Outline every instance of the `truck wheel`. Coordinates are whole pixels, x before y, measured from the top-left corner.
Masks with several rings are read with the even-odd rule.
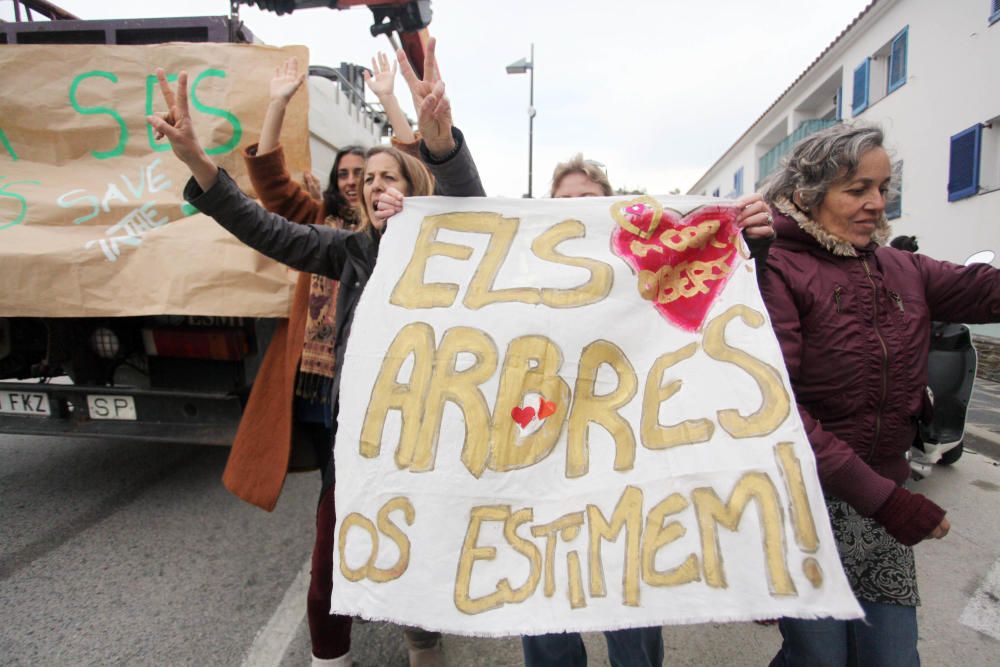
[[[964,449],[964,442],[960,442],[957,446],[944,453],[938,462],[941,465],[949,466],[957,462],[962,456]]]

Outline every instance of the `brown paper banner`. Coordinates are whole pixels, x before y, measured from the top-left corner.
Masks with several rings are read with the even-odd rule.
[[[164,141],[155,143],[145,117],[165,108],[153,71],[160,66],[171,76],[188,71],[192,117],[201,140],[210,156],[252,194],[241,151],[258,140],[274,68],[294,55],[305,68],[309,52],[303,47],[279,48],[255,45],[173,43],[153,46],[0,45],[0,196],[0,316],[127,316],[160,314],[281,317],[287,314],[293,283],[291,271],[247,248],[211,220],[183,203],[182,190],[190,174]],[[307,88],[303,86],[286,111],[281,138],[290,171],[295,174],[309,168]]]

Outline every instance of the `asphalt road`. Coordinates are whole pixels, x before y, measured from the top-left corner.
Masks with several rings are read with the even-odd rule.
[[[0,664],[16,665],[240,665],[258,630],[267,622],[310,548],[318,476],[292,476],[277,510],[270,515],[234,499],[220,484],[226,449],[5,436],[0,443]]]
[[[226,454],[224,449],[42,438],[0,437],[0,665],[308,665],[309,649],[304,613],[305,562],[311,546],[318,477],[315,473],[290,476],[276,512],[268,514],[236,500],[223,489],[220,478]],[[917,548],[922,596],[920,646],[925,665],[993,666],[1000,652],[1000,468],[992,448],[1000,447],[1000,392],[995,384],[980,393],[975,421],[981,437],[969,437],[969,451],[953,468],[940,468],[914,487],[948,508],[953,528],[947,539],[924,544]],[[668,665],[766,665],[780,641],[776,628],[743,623],[665,628]],[[362,667],[403,667],[406,663],[399,627],[368,622],[354,626],[354,654]],[[518,639],[471,639],[448,636],[444,642],[451,667],[521,665]],[[608,665],[600,635],[586,637],[592,665]]]

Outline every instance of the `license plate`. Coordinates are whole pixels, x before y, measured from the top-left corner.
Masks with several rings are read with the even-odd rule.
[[[134,397],[119,395],[87,395],[88,411],[90,418],[96,420],[137,420]]]
[[[51,412],[48,394],[36,392],[0,390],[0,413],[24,415],[50,416]]]

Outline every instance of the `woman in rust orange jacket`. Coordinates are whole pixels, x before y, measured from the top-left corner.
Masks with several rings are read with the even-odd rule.
[[[226,488],[243,500],[269,511],[273,510],[284,482],[292,448],[294,396],[321,403],[333,373],[332,342],[328,337],[333,323],[336,282],[308,274],[298,275],[289,318],[278,325],[261,366],[241,421],[223,478]],[[265,208],[295,222],[350,227],[357,223],[356,211],[364,161],[364,149],[354,146],[341,149],[335,159],[328,186],[320,201],[289,175],[279,141],[286,106],[305,80],[306,73],[298,73],[298,63],[293,58],[277,69],[270,86],[270,99],[259,142],[245,149],[245,160],[254,189]],[[373,60],[374,76],[365,76],[393,123],[395,147],[415,155],[419,140],[410,129],[393,94],[394,69],[389,69],[387,59]],[[321,468],[330,451],[321,447],[316,455]],[[311,410],[300,401],[299,415],[329,412]],[[319,437],[309,426],[299,426],[305,436]]]
[[[310,445],[321,473],[325,475],[332,456],[331,410],[328,404],[334,372],[334,325],[338,280],[303,272],[298,275],[289,318],[280,322],[272,338],[247,403],[222,479],[227,489],[239,497],[270,512],[274,508],[290,465],[293,440]],[[359,146],[348,146],[337,151],[326,190],[320,194],[312,174],[304,174],[305,186],[293,180],[286,166],[279,138],[287,104],[303,84],[306,74],[301,72],[294,57],[277,69],[270,85],[269,100],[259,142],[246,148],[244,157],[254,190],[265,208],[293,222],[351,229],[356,225],[366,150]],[[314,662],[349,662],[351,619],[330,614],[331,573],[326,559],[317,557],[327,545],[317,537],[308,604],[308,615]],[[374,77],[366,73],[366,81],[381,102],[395,129],[394,145],[415,154],[418,143],[393,94],[394,67],[390,69],[387,58],[382,54],[373,64]],[[332,524],[334,512],[333,489],[326,488],[317,507],[317,526]]]

